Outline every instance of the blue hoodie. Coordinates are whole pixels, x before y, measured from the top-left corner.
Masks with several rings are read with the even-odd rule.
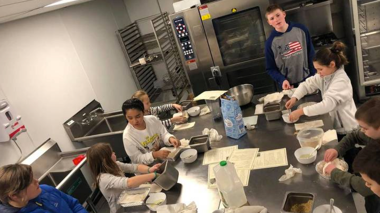
[[[26,206],[21,209],[13,207],[9,205],[0,203],[0,212],[3,213],[88,213],[83,207],[78,201],[78,200],[58,190],[53,187],[46,185],[40,185],[42,191],[39,196],[34,199],[30,200]]]
[[[288,80],[291,85],[296,85],[302,82],[307,78],[314,75],[316,71],[313,65],[313,58],[315,54],[308,29],[303,25],[298,23],[288,22],[289,25],[285,33],[278,32],[274,29],[267,40],[265,44],[266,70],[271,77],[278,83],[280,88],[282,88],[282,84],[284,80]]]

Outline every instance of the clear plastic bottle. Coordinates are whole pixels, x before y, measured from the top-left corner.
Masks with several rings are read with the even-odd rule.
[[[225,208],[235,209],[242,206],[247,203],[247,199],[245,194],[243,185],[240,179],[237,174],[236,170],[234,166],[231,162],[221,161],[218,165],[214,167],[214,172],[219,192],[220,198]]]

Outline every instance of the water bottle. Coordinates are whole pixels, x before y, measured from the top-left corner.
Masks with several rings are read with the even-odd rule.
[[[240,179],[237,174],[236,170],[234,166],[231,162],[221,161],[218,165],[214,167],[214,172],[219,192],[220,198],[225,208],[233,209],[238,208],[247,203],[247,199],[245,194],[243,185]]]

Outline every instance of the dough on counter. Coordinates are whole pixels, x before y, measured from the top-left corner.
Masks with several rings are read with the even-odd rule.
[[[322,174],[325,175],[326,175],[325,168],[326,170],[327,166],[328,166],[333,162],[327,162],[329,163],[325,163],[324,167],[323,165]]]

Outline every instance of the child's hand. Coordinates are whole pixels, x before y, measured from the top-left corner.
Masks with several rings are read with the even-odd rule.
[[[293,88],[293,86],[291,86],[288,80],[284,80],[282,85],[282,89],[284,90],[288,90]]]
[[[183,109],[181,105],[176,104],[172,104],[172,105],[178,112],[182,112]]]
[[[297,101],[298,100],[294,97],[293,97],[288,101],[286,102],[285,106],[287,109],[291,109],[295,104]]]
[[[185,123],[187,120],[187,118],[182,116],[179,116],[171,118],[171,122],[174,123]]]
[[[159,164],[156,164],[153,166],[149,168],[149,172],[152,173],[158,170],[161,165],[161,163],[157,163]]]
[[[181,145],[180,141],[179,141],[175,138],[174,137],[170,137],[169,140],[170,143],[176,148],[180,146]]]
[[[326,151],[324,155],[324,161],[328,162],[332,161],[338,157],[338,153],[337,150],[333,149],[330,149],[326,150]]]
[[[162,159],[166,159],[170,153],[170,151],[166,150],[161,150],[153,152],[153,156],[156,160],[156,158]]]
[[[325,169],[325,173],[326,175],[330,175],[332,171],[333,170],[337,167],[335,165],[331,163],[331,164],[326,167]]]
[[[298,120],[300,116],[304,115],[303,114],[303,110],[301,109],[297,109],[299,110],[296,110],[290,113],[289,118],[290,121],[293,122]]]

